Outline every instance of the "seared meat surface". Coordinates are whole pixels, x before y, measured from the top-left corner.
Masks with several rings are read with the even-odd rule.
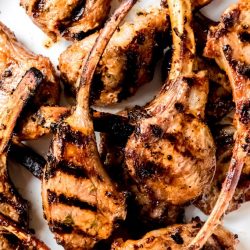
[[[91,249],[98,241],[109,238],[116,224],[117,220],[124,220],[126,216],[126,207],[124,194],[117,189],[116,185],[112,183],[104,168],[100,159],[96,143],[93,124],[90,112],[89,101],[91,82],[96,68],[101,56],[105,49],[109,40],[126,14],[136,1],[127,1],[120,6],[105,26],[90,53],[87,60],[83,65],[83,72],[80,76],[79,81],[79,91],[77,97],[77,105],[70,115],[62,120],[57,126],[53,137],[48,158],[48,163],[45,169],[42,185],[42,193],[44,213],[49,225],[57,240],[61,244],[67,249]]]
[[[190,25],[192,18],[190,1],[177,1],[175,5],[172,1],[168,5],[169,7],[173,38],[174,50],[171,69],[168,81],[162,88],[160,92],[153,101],[146,106],[143,111],[144,116],[137,122],[135,131],[130,137],[125,149],[125,159],[129,174],[133,181],[137,196],[143,207],[150,207],[149,216],[155,218],[160,216],[169,204],[177,206],[183,205],[200,196],[209,185],[212,179],[215,168],[215,146],[210,132],[203,120],[208,91],[208,82],[204,72],[193,73],[193,61],[195,50],[195,45],[193,32]],[[153,210],[150,204],[154,204]]]
[[[40,55],[36,55],[25,49],[23,45],[19,42],[17,40],[15,36],[4,24],[0,22],[0,73],[1,89],[6,90],[15,90],[17,85],[20,81],[28,69],[34,67],[41,71],[44,76],[43,82],[38,90],[38,93],[33,103],[32,108],[38,108],[41,104],[46,105],[54,105],[58,102],[59,98],[59,84],[52,65],[49,59]],[[6,101],[5,100],[5,94],[2,94],[0,100],[0,105],[4,105]]]
[[[107,17],[110,9],[110,0],[95,0],[93,1],[89,0],[85,1],[81,0],[20,0],[21,7],[23,6],[27,13],[38,26],[49,36],[56,41],[60,37],[64,37],[70,40],[80,40],[84,38],[89,32],[92,32],[101,26]]]
[[[234,118],[236,131],[234,136],[235,140],[232,156],[228,171],[217,201],[210,216],[204,226],[199,233],[190,246],[190,249],[200,249],[205,243],[212,232],[220,222],[220,220],[226,211],[235,192],[243,168],[249,168],[249,163],[248,159],[250,150],[250,77],[249,73],[250,65],[250,42],[249,38],[250,30],[250,21],[249,16],[250,2],[246,0],[240,0],[238,4],[232,5],[222,16],[221,21],[216,27],[211,27],[204,54],[208,57],[215,59],[218,64],[228,75],[232,89],[233,99],[236,109]]]
[[[197,233],[201,227],[202,223],[198,221],[193,221],[192,223],[186,224],[178,224],[165,228],[152,231],[146,234],[142,239],[138,240],[132,240],[124,241],[119,239],[114,242],[111,249],[114,250],[135,250],[139,249],[148,250],[164,250],[168,249],[175,250],[182,250],[187,248],[188,244]],[[226,250],[232,250],[236,249],[236,243],[235,236],[220,226],[219,225],[207,242],[203,249],[213,249],[217,250],[221,249]]]
[[[215,140],[217,147],[217,162],[216,166],[217,168],[215,176],[210,188],[204,192],[200,199],[195,202],[195,205],[201,209],[205,214],[210,214],[217,200],[220,193],[221,186],[225,178],[231,160],[234,143],[235,128],[233,125],[233,118],[234,112],[232,111],[220,121],[213,125],[212,129]],[[250,191],[249,170],[250,158],[247,157],[246,163],[244,168],[234,196],[229,205],[227,212],[235,210],[239,207],[241,203],[249,201],[250,197]]]
[[[146,12],[138,12],[137,16],[133,22],[126,22],[120,26],[111,39],[97,67],[92,87],[92,99],[94,99],[95,104],[102,105],[110,104],[118,102],[131,95],[143,84],[150,81],[153,77],[154,68],[156,63],[167,44],[167,35],[169,26],[168,15],[168,9],[163,8],[153,8]],[[67,87],[71,92],[75,93],[77,78],[80,74],[82,61],[85,61],[89,52],[98,36],[98,32],[70,46],[66,51],[62,53],[59,59],[59,66],[62,78]]]

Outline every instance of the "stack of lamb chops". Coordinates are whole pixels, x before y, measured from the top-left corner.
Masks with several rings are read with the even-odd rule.
[[[168,1],[168,9],[172,27],[173,53],[171,68],[166,82],[154,100],[142,108],[127,111],[118,116],[96,112],[89,109],[90,93],[90,84],[97,65],[109,39],[125,13],[133,4],[132,0],[119,9],[101,32],[93,48],[83,64],[82,73],[78,78],[77,105],[72,109],[52,107],[37,105],[35,110],[24,110],[25,119],[19,122],[16,135],[12,139],[12,144],[17,146],[16,140],[20,140],[19,130],[29,135],[29,128],[39,128],[43,135],[53,127],[55,134],[43,176],[43,200],[46,218],[59,243],[70,249],[90,249],[99,241],[108,238],[115,227],[117,219],[125,219],[126,211],[125,196],[109,178],[99,158],[93,132],[95,128],[102,130],[101,122],[112,118],[115,123],[106,125],[105,131],[119,139],[117,130],[126,128],[122,137],[128,136],[125,146],[124,160],[126,167],[125,179],[128,180],[130,192],[136,196],[138,204],[145,209],[144,214],[154,220],[160,218],[167,211],[176,210],[191,201],[198,198],[209,189],[215,168],[215,147],[210,131],[204,122],[205,108],[208,96],[208,83],[205,71],[199,71],[199,61],[196,57],[194,37],[191,25],[192,13],[190,1]],[[237,5],[231,8],[223,15],[222,22],[215,28],[211,28],[205,52],[206,56],[215,58],[220,67],[226,71],[230,81],[236,106],[236,139],[230,169],[217,204],[208,220],[200,230],[202,223],[196,220],[189,224],[177,225],[151,232],[138,241],[117,241],[112,245],[112,249],[165,249],[169,247],[176,249],[199,249],[204,246],[219,249],[234,249],[235,240],[232,234],[217,226],[231,199],[243,166],[247,174],[249,147],[249,64],[246,56],[249,49],[249,30],[247,13],[250,4],[246,1],[240,1]],[[14,217],[6,218],[7,213],[1,217],[4,238],[3,242],[8,242],[7,234],[16,235],[17,244],[30,244],[35,248],[47,249],[44,245],[32,237],[10,218],[20,224]],[[4,176],[6,176],[6,149],[17,119],[25,102],[25,97],[21,97],[21,103],[13,114],[2,117],[3,142],[2,151]],[[23,81],[32,93],[28,93],[27,97],[31,96],[39,82],[34,80],[37,85],[32,88],[27,84],[26,75],[12,91],[3,90],[13,99]],[[10,185],[8,178],[3,178],[6,188]],[[13,109],[13,100],[6,109]],[[39,80],[44,84],[44,77],[40,74]],[[15,200],[17,196],[12,193],[10,197]],[[76,186],[67,188],[68,183]],[[6,201],[1,200],[3,207]],[[196,67],[196,59],[198,63],[198,71]],[[232,49],[237,48],[237,53]]]

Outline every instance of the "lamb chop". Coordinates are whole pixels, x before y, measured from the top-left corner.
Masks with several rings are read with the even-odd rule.
[[[0,22],[0,56],[1,60],[0,69],[0,77],[1,83],[5,89],[6,88],[15,90],[17,85],[26,72],[28,70],[33,67],[37,68],[43,73],[44,77],[43,82],[39,88],[37,95],[33,101],[33,106],[28,108],[36,111],[42,104],[48,106],[57,104],[59,100],[59,82],[56,76],[55,71],[49,59],[44,57],[40,55],[36,55],[24,48],[24,46],[19,42],[17,40],[15,36],[4,24]],[[1,106],[4,102],[4,100],[1,100]]]
[[[58,242],[68,249],[91,249],[99,240],[106,239],[111,235],[117,220],[125,220],[126,214],[125,197],[123,193],[118,191],[117,187],[111,181],[104,169],[99,156],[95,139],[93,124],[91,118],[89,104],[90,85],[97,65],[104,50],[112,35],[122,20],[135,2],[129,0],[119,7],[101,32],[88,58],[83,67],[83,73],[79,79],[79,91],[77,97],[77,104],[71,115],[62,120],[57,126],[52,142],[42,183],[42,193],[44,213],[50,227]]]
[[[0,170],[0,209],[1,221],[0,226],[1,230],[0,241],[0,249],[15,249],[18,245],[22,246],[22,242],[28,235],[24,232],[15,233],[8,225],[12,220],[18,224],[14,228],[23,227],[27,227],[27,203],[17,192],[9,179],[7,167],[7,159],[8,145],[10,140],[17,120],[20,114],[30,97],[33,96],[36,90],[43,80],[43,75],[36,68],[31,68],[25,75],[13,91],[12,86],[2,83],[2,87],[0,91],[0,95],[2,103],[0,107]],[[17,246],[16,247],[10,237],[8,232],[13,233],[21,240],[16,242]],[[4,215],[10,219],[6,219],[1,215]],[[39,249],[47,249],[46,247],[42,248]],[[37,240],[38,245],[40,244]]]
[[[209,185],[213,177],[215,169],[215,146],[209,129],[203,121],[205,105],[207,100],[208,88],[208,82],[204,72],[193,73],[193,65],[195,49],[194,35],[191,26],[192,14],[190,1],[169,1],[168,3],[172,28],[174,50],[171,69],[168,80],[154,100],[143,109],[143,117],[137,122],[135,131],[130,137],[125,149],[125,159],[129,174],[134,183],[134,191],[139,200],[144,208],[148,209],[147,213],[150,217],[155,218],[160,217],[168,205],[181,206],[199,197]]]
[[[167,36],[169,29],[168,12],[167,8],[162,7],[158,8],[152,8],[146,12],[140,11],[133,22],[124,22],[115,33],[105,51],[98,65],[95,75],[92,87],[92,98],[96,105],[105,105],[115,103],[133,94],[142,85],[152,80],[155,66],[163,52],[163,50],[167,44]],[[75,43],[68,47],[61,55],[59,59],[59,67],[63,81],[69,93],[75,94],[77,79],[81,71],[81,65],[82,61],[87,59],[87,56],[99,33],[96,33],[87,37],[81,41]]]
[[[135,250],[140,249],[147,250],[167,250],[165,249],[177,250],[186,249],[187,245],[197,233],[202,225],[202,223],[197,219],[192,222],[187,224],[177,224],[164,228],[152,231],[146,234],[142,239],[138,240],[128,240],[124,242],[120,239],[116,240],[113,244],[111,250]],[[232,250],[236,249],[236,241],[235,236],[220,226],[214,231],[214,232],[204,247],[204,249],[215,249]]]
[[[222,189],[214,208],[207,221],[189,247],[189,249],[200,249],[205,243],[213,231],[220,222],[221,217],[224,215],[233,196],[240,177],[243,167],[249,168],[249,161],[247,161],[249,156],[250,146],[249,114],[250,114],[249,102],[250,98],[250,77],[249,73],[250,63],[249,59],[250,43],[249,39],[250,29],[250,21],[249,17],[250,3],[246,0],[240,0],[237,5],[233,5],[223,14],[219,25],[211,28],[209,35],[207,44],[204,52],[207,57],[214,58],[221,68],[225,70],[229,78],[232,89],[234,102],[236,107],[235,118],[235,125],[236,129],[235,138],[235,143],[232,157],[228,172],[222,187]]]
[[[233,116],[235,112],[233,111],[224,117],[217,123],[213,125],[212,130],[213,136],[214,136],[217,148],[217,156],[216,173],[210,188],[195,202],[195,206],[201,209],[205,214],[209,215],[213,208],[220,193],[221,186],[226,176],[231,159],[234,144],[234,140],[235,128],[233,125]],[[227,213],[239,208],[240,204],[250,200],[250,196],[249,167],[250,162],[250,158],[248,155],[247,161],[243,170],[237,187],[234,195],[227,210]]]
[[[109,13],[111,0],[107,0],[88,1],[78,0],[20,0],[21,6],[25,9],[27,13],[32,19],[45,33],[55,41],[60,37],[64,37],[70,40],[79,40],[83,39],[86,35],[100,27],[104,23]]]

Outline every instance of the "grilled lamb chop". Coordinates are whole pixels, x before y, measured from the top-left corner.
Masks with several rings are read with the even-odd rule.
[[[98,0],[94,1],[86,0],[88,1],[78,0],[20,0],[20,4],[25,9],[27,14],[31,17],[35,24],[37,24],[45,33],[55,41],[60,37],[64,37],[70,40],[80,40],[84,38],[89,32],[92,32],[101,26],[107,17],[110,9],[110,0]]]
[[[168,249],[177,250],[181,250],[186,249],[187,245],[198,232],[202,224],[199,220],[192,222],[188,224],[178,224],[165,228],[152,231],[146,234],[142,239],[138,240],[128,240],[124,242],[119,239],[114,242],[112,246],[111,250],[135,250],[140,249],[147,250],[164,250]],[[212,249],[217,250],[221,249],[226,250],[232,250],[236,249],[236,241],[235,236],[220,226],[218,227],[208,241],[204,247],[204,249]]]
[[[0,240],[0,249],[16,249],[17,246],[14,246],[8,236],[9,236],[5,229],[9,232],[8,228],[8,222],[1,217],[4,215],[12,220],[21,226],[27,227],[27,202],[18,195],[9,178],[7,167],[7,159],[8,145],[12,135],[17,119],[30,97],[34,95],[35,91],[42,82],[43,80],[43,75],[36,69],[32,67],[25,75],[22,80],[19,82],[13,91],[13,86],[2,84],[2,87],[0,91],[0,97],[2,104],[0,107],[0,168],[0,208],[1,220],[0,227],[1,231]],[[17,241],[17,245],[22,245],[21,242]],[[25,235],[21,234],[20,236],[26,237]]]
[[[219,223],[221,218],[227,209],[236,189],[241,173],[243,167],[249,168],[249,163],[248,159],[250,150],[250,69],[250,61],[249,57],[250,49],[250,42],[249,38],[250,30],[250,21],[249,16],[250,2],[246,0],[240,0],[237,5],[233,5],[223,14],[219,25],[211,28],[205,50],[205,56],[212,58],[214,58],[220,67],[225,70],[229,78],[232,89],[234,102],[236,107],[235,118],[236,128],[235,139],[235,143],[232,157],[227,175],[223,184],[222,189],[214,208],[207,221],[197,236],[190,245],[189,249],[199,249],[203,246],[210,235]]]
[[[40,86],[37,94],[33,102],[32,109],[37,109],[41,104],[46,105],[55,105],[59,100],[59,82],[56,77],[55,72],[51,63],[48,58],[38,55],[36,55],[25,49],[23,45],[19,42],[17,40],[15,36],[4,24],[0,22],[0,57],[1,61],[0,66],[0,75],[1,85],[5,90],[5,88],[15,90],[16,87],[20,80],[24,75],[30,68],[34,67],[41,71],[45,77],[42,84]],[[4,103],[4,99],[1,99],[0,103],[1,105]]]
[[[99,156],[95,139],[93,124],[91,118],[89,104],[89,98],[91,82],[97,65],[104,50],[112,35],[129,10],[136,1],[127,1],[119,7],[101,32],[83,67],[83,72],[79,80],[79,91],[77,97],[77,105],[72,114],[64,119],[57,125],[48,157],[48,163],[45,169],[44,176],[42,183],[42,193],[44,213],[51,229],[54,233],[58,243],[62,244],[66,249],[90,249],[100,240],[108,238],[113,230],[117,220],[124,220],[126,216],[125,199],[124,194],[118,191],[117,187],[111,181],[104,169]]]
[[[234,144],[234,140],[235,128],[233,125],[233,118],[234,112],[230,112],[230,113],[217,123],[213,125],[212,130],[215,140],[217,147],[217,167],[215,176],[210,188],[202,195],[201,199],[197,200],[194,204],[198,207],[206,214],[210,214],[217,200],[220,193],[221,185],[225,179],[232,155],[233,148]],[[250,189],[249,174],[250,158],[249,155],[246,163],[242,173],[241,178],[236,189],[233,199],[232,199],[226,213],[238,209],[241,203],[249,201],[250,197]]]
[[[169,1],[168,3],[172,28],[174,50],[171,69],[168,81],[164,86],[156,98],[144,108],[144,116],[136,125],[135,131],[129,139],[125,149],[125,158],[129,174],[133,181],[137,196],[141,202],[143,207],[151,207],[147,214],[154,218],[161,216],[164,210],[169,205],[181,206],[187,203],[201,195],[211,182],[215,168],[215,148],[212,136],[208,128],[202,120],[204,117],[204,112],[208,91],[208,83],[204,72],[193,73],[192,69],[195,50],[195,45],[193,32],[190,25],[192,17],[190,1]]]
[[[105,51],[98,65],[95,75],[92,87],[92,97],[97,105],[102,105],[116,103],[131,95],[143,84],[152,80],[155,65],[163,51],[164,47],[167,45],[166,40],[169,28],[168,13],[168,9],[163,8],[153,8],[147,12],[138,12],[135,21],[131,22],[124,22],[115,33]],[[81,65],[82,61],[87,59],[88,54],[98,36],[98,32],[82,40],[71,45],[66,51],[62,53],[59,59],[59,67],[61,72],[61,76],[67,88],[70,92],[75,94],[77,79],[81,71]]]

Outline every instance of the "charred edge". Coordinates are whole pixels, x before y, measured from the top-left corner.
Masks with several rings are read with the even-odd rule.
[[[79,1],[75,7],[70,13],[69,11],[69,15],[66,17],[57,25],[58,27],[59,32],[64,35],[64,34],[68,33],[68,31],[67,27],[71,25],[70,24],[76,21],[80,20],[83,15],[85,8],[85,0],[79,0]]]
[[[184,244],[184,241],[180,233],[178,232],[174,233],[176,234],[171,235],[171,237],[175,242],[176,244],[180,245]]]
[[[76,234],[84,236],[89,238],[93,238],[94,240],[94,237],[86,232],[82,230],[76,226],[74,225],[61,222],[57,221],[51,221],[50,224],[50,228],[53,233],[62,234]]]
[[[66,29],[64,33],[63,31],[63,36],[66,37],[70,37],[75,40],[79,41],[92,34],[100,30],[100,28],[104,25],[100,25],[102,26],[99,26],[91,30],[85,32],[83,31],[77,33],[69,34],[71,33],[67,30]]]
[[[46,3],[46,0],[39,0],[35,1],[35,2],[32,9],[33,17],[35,18],[40,17],[38,16],[42,13]]]
[[[244,124],[245,125],[249,124],[250,120],[250,100],[247,101],[240,105],[240,106],[237,110],[238,115],[239,113],[239,118],[240,122]]]
[[[32,67],[26,72],[25,76],[26,75],[30,73],[33,74],[38,84],[39,84],[44,80],[44,76],[41,71],[34,67]]]
[[[235,69],[238,74],[240,74],[245,77],[250,78],[250,65],[247,64],[243,62],[238,61],[233,59],[232,56],[233,51],[230,45],[224,45],[222,49],[227,61],[228,61],[232,68],[233,67]]]
[[[238,35],[239,38],[241,42],[246,43],[250,43],[250,33],[243,31],[245,32],[240,32]]]
[[[90,141],[91,141],[92,137],[90,136],[83,135],[80,131],[73,131],[69,125],[65,123],[63,123],[58,126],[59,137],[64,139],[62,141],[74,144],[78,146],[83,146],[81,147],[87,146]]]
[[[30,148],[26,146],[22,145],[11,144],[9,151],[9,154],[11,158],[17,162],[22,165],[26,168],[36,177],[40,179],[42,178],[43,170],[46,164],[46,163],[45,159]]]
[[[15,202],[8,197],[7,197],[2,193],[0,193],[0,203],[4,203],[9,205],[9,206],[13,207],[18,214],[19,219],[18,223],[20,223],[22,225],[27,225],[27,217],[28,219],[27,210],[27,204],[23,202],[25,201],[18,198],[17,196],[17,201]],[[16,194],[15,190],[11,190],[11,193]],[[8,216],[3,214],[7,219],[8,217]],[[2,216],[2,213],[1,214]]]
[[[239,18],[240,14],[240,10],[237,8],[235,8],[235,9],[229,12],[224,15],[223,14],[222,21],[223,22],[226,29],[232,28],[237,22]]]
[[[94,117],[94,129],[97,131],[112,134],[117,141],[126,141],[128,137],[132,134],[134,130],[134,126],[130,124],[129,123],[128,118],[117,115],[109,114],[104,114],[106,113],[102,114],[97,118]]]
[[[71,207],[75,207],[86,210],[89,210],[93,212],[97,212],[97,207],[90,204],[84,201],[82,201],[75,197],[68,197],[63,194],[61,194],[57,195],[56,193],[49,190],[48,191],[48,200],[49,204],[51,204],[60,203]]]

